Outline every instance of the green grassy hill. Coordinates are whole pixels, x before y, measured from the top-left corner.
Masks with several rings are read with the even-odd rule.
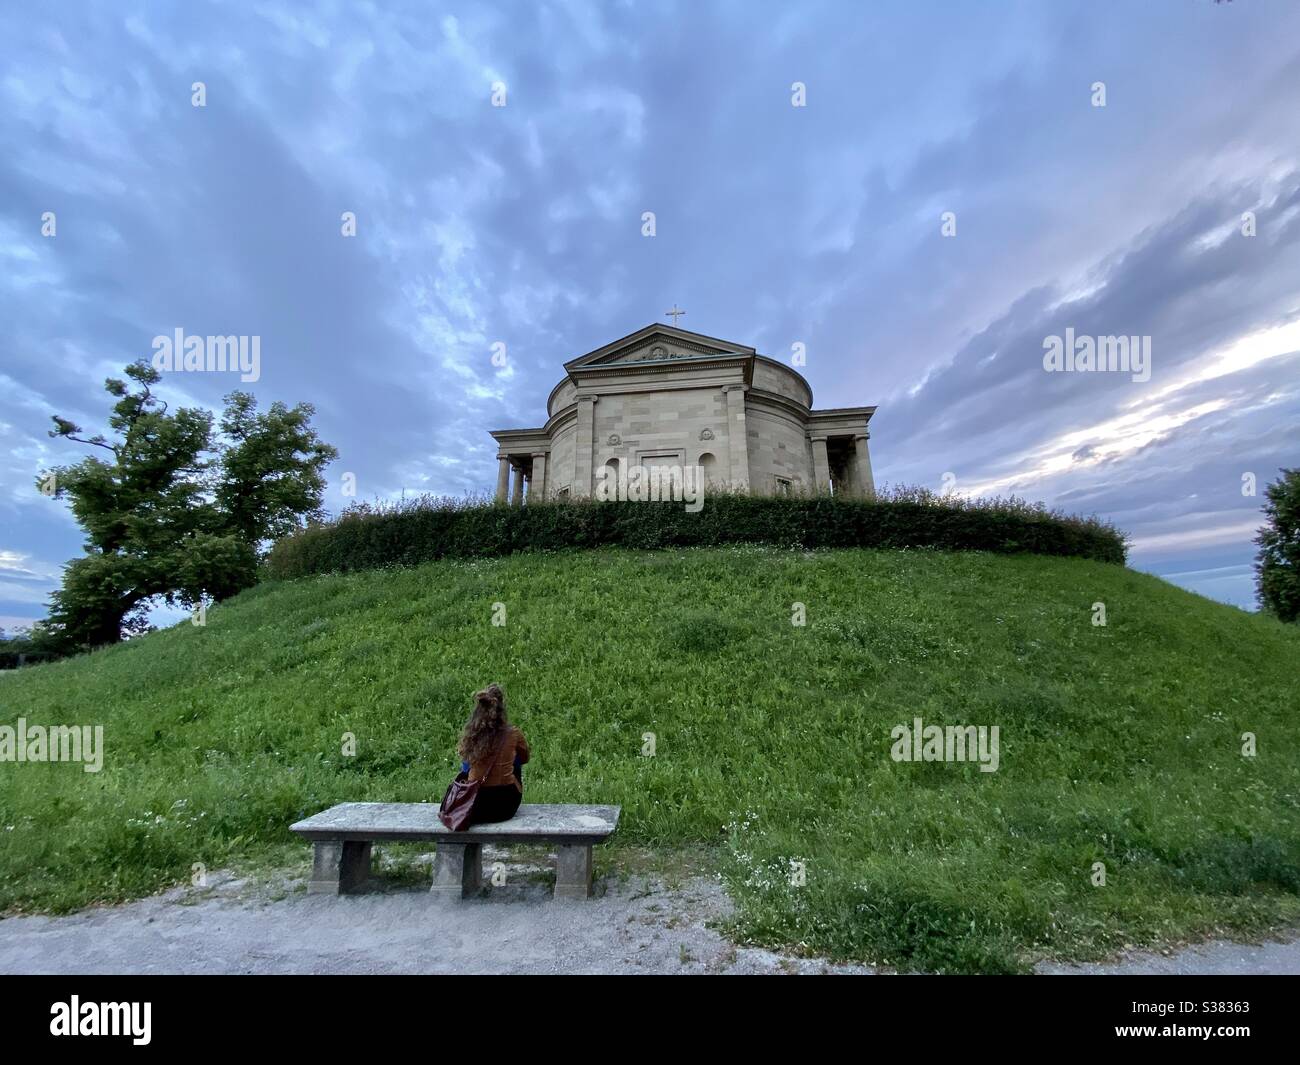
[[[911,968],[990,971],[1024,969],[1036,956],[1098,957],[1125,945],[1264,930],[1300,920],[1300,633],[1114,565],[1039,557],[912,551],[720,549],[530,555],[263,585],[208,613],[207,627],[181,626],[100,653],[0,676],[0,722],[105,725],[105,768],[94,775],[73,764],[0,764],[0,908],[59,910],[147,893],[208,867],[284,854],[291,821],[342,800],[437,801],[453,771],[455,740],[476,688],[497,679],[534,748],[527,800],[621,803],[621,844],[706,845],[740,905],[734,933],[742,939]],[[890,730],[919,716],[927,723],[1000,726],[1000,769],[984,774],[973,764],[893,762]],[[806,862],[807,884],[791,886],[790,861]],[[1257,735],[1258,756],[1242,757],[1242,733]],[[603,871],[618,871],[618,849],[605,848]],[[791,625],[794,602],[806,604],[806,626]],[[343,733],[356,736],[356,757],[341,755]],[[1094,862],[1106,864],[1106,886],[1092,886]],[[1093,603],[1105,603],[1107,626],[1093,626]],[[643,756],[644,733],[655,734],[655,756]]]

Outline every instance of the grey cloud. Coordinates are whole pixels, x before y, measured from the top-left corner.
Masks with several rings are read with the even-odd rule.
[[[204,3],[127,13],[101,6],[0,15],[16,61],[3,87],[0,134],[17,148],[0,159],[0,241],[16,241],[16,267],[0,276],[5,372],[84,425],[103,424],[102,379],[168,329],[263,336],[262,400],[315,401],[319,425],[366,498],[402,491],[483,492],[493,483],[492,427],[539,422],[562,361],[640,326],[680,301],[687,327],[753,344],[781,359],[802,340],[819,404],[880,403],[872,443],[881,480],[934,482],[952,467],[967,481],[1008,476],[1028,494],[1150,528],[1243,505],[1217,496],[1240,460],[1262,468],[1295,450],[1296,399],[1279,360],[1185,390],[1175,404],[1228,398],[1233,409],[1170,430],[1137,451],[1096,463],[1107,441],[1088,437],[1064,474],[1030,480],[1024,466],[1047,441],[1113,417],[1136,393],[1127,378],[1043,374],[1040,348],[1046,332],[1149,333],[1156,341],[1154,389],[1189,360],[1294,314],[1299,190],[1294,85],[1300,15],[1289,6],[1150,4],[1098,13],[1092,3],[931,10],[915,5],[770,4],[562,5],[341,8],[270,3],[252,13]],[[13,547],[54,562],[76,554],[76,534],[44,508],[26,505]],[[1282,198],[1260,212],[1260,236],[1197,251],[1193,241],[1275,190]],[[0,395],[5,442],[34,455],[44,444],[45,419]],[[180,375],[164,384],[211,406],[234,382]],[[1051,306],[1089,275],[1106,286],[1064,309]],[[493,340],[509,344],[511,372],[497,375],[487,360]],[[1087,106],[1087,85],[1102,77],[1111,90],[1104,113]],[[34,220],[56,204],[58,241],[41,241]],[[491,76],[509,83],[508,107],[489,106]],[[958,238],[939,236],[939,211],[957,211]],[[209,107],[189,107],[189,83],[208,82]],[[358,212],[359,237],[339,237],[341,211]],[[793,80],[808,84],[809,107],[788,106]],[[656,211],[659,236],[639,235],[644,210]]]

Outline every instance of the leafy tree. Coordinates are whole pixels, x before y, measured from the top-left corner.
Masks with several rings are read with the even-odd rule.
[[[99,448],[109,456],[94,455],[53,471],[55,495],[70,498],[74,515],[86,534],[86,556],[66,565],[62,587],[53,594],[44,637],[64,650],[98,646],[147,630],[147,607],[156,599],[189,608],[206,598],[221,600],[253,584],[263,542],[320,513],[324,466],[337,455],[308,425],[314,408],[303,403],[291,409],[277,402],[266,415],[259,415],[252,395],[237,392],[229,396],[221,427],[225,437],[214,442],[212,413],[185,407],[172,412],[151,391],[162,375],[144,360],[125,368],[129,382],[110,378],[104,386],[117,400],[108,423],[114,436],[85,436],[80,426],[56,415],[50,435]]]
[[[1261,607],[1286,622],[1295,623],[1300,617],[1300,469],[1283,469],[1281,478],[1267,487],[1265,493],[1267,500],[1264,509],[1269,524],[1260,529],[1255,541],[1260,547],[1256,565],[1258,596]]]
[[[232,443],[221,457],[220,480],[216,490],[216,502],[228,517],[228,527],[248,542],[259,543],[286,535],[299,526],[303,518],[321,518],[320,500],[325,488],[324,468],[337,454],[335,449],[319,442],[309,424],[314,408],[304,403],[291,409],[276,401],[266,414],[257,414],[255,397],[245,392],[235,392],[226,397],[227,406],[220,429]]]

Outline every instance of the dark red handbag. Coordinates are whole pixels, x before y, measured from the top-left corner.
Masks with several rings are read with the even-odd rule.
[[[445,827],[454,832],[463,830],[470,822],[474,806],[483,778],[476,781],[470,781],[468,772],[462,770],[448,787],[443,797],[438,816]],[[492,760],[489,765],[495,765],[496,758],[509,736],[508,729],[492,756]]]

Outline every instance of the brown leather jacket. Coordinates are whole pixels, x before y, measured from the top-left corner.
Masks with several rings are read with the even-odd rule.
[[[484,786],[514,785],[522,794],[522,785],[516,777],[514,771],[514,763],[517,756],[521,764],[529,762],[530,752],[528,744],[521,730],[516,726],[511,725],[500,745],[490,768],[484,763],[470,766],[469,781],[482,780]]]

